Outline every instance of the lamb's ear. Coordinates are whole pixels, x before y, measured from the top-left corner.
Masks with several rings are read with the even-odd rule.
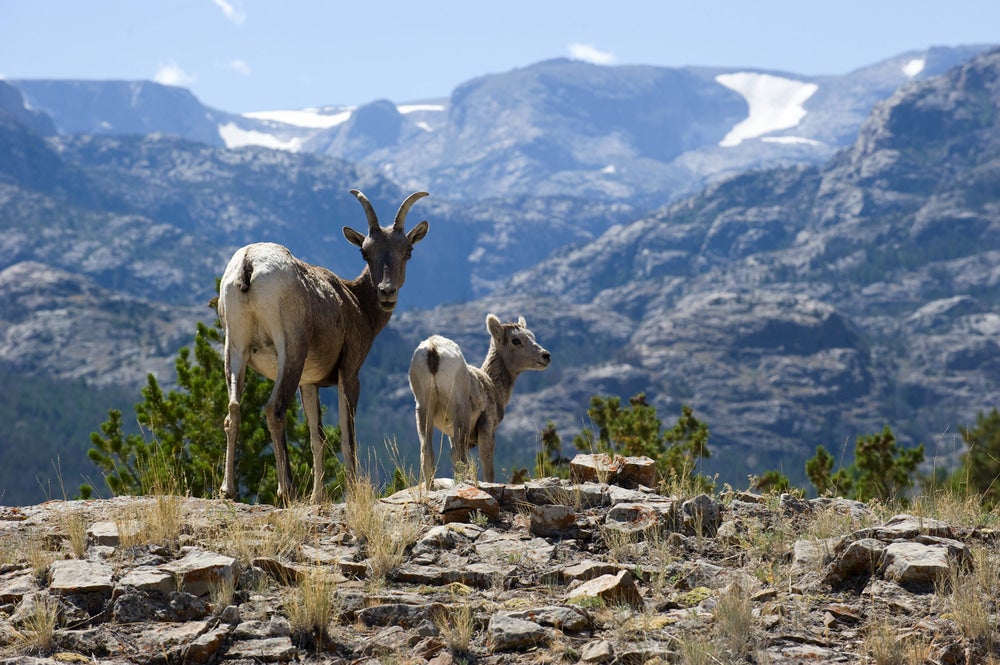
[[[524,317],[520,316],[518,320],[518,325],[522,328],[527,329],[526,321]]]
[[[499,318],[495,314],[489,313],[486,320],[488,330],[492,337],[498,340],[502,339],[503,333],[503,327]]]
[[[366,237],[359,232],[349,227],[346,226],[342,228],[346,239],[352,244],[361,248]]]

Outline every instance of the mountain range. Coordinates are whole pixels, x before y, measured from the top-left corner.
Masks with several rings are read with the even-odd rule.
[[[231,251],[250,240],[277,240],[307,259],[353,277],[362,263],[338,232],[341,225],[364,226],[362,212],[347,190],[363,189],[386,220],[409,190],[426,189],[433,194],[410,213],[431,220],[431,233],[414,254],[399,312],[378,341],[362,375],[362,441],[395,437],[405,454],[415,452],[412,403],[405,376],[409,355],[421,338],[436,331],[459,340],[473,363],[486,353],[485,313],[524,317],[554,358],[552,369],[521,378],[502,428],[497,461],[509,468],[530,465],[542,426],[552,420],[565,440],[585,426],[589,396],[645,394],[667,422],[687,403],[711,428],[712,467],[725,482],[744,484],[746,474],[778,468],[797,481],[817,444],[848,453],[854,438],[891,424],[906,445],[922,442],[944,459],[961,447],[955,430],[999,402],[1000,273],[1000,52],[977,46],[908,53],[843,76],[811,78],[776,72],[698,68],[609,67],[559,60],[468,81],[443,101],[236,115],[207,109],[185,90],[144,82],[0,81],[0,244],[0,360],[16,376],[109,389],[136,389],[150,370],[169,384],[172,358],[193,334],[195,321],[213,318],[206,305]],[[37,500],[31,490],[0,479],[8,502]]]

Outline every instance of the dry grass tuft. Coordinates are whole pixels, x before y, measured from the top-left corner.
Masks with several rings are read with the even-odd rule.
[[[735,583],[722,593],[712,611],[715,622],[715,631],[720,643],[731,654],[741,660],[756,649],[758,639],[750,593]]]
[[[349,485],[345,502],[345,521],[364,548],[367,558],[369,574],[368,583],[371,588],[380,588],[389,576],[402,562],[407,548],[417,541],[421,527],[419,523],[407,517],[403,511],[396,512],[392,507],[380,503],[374,486],[367,478],[361,477]]]
[[[62,525],[66,532],[70,546],[74,556],[79,559],[85,558],[86,554],[88,542],[86,516],[81,512],[73,512],[63,516]]]
[[[931,661],[935,650],[931,636],[915,632],[901,632],[899,625],[895,625],[885,618],[868,625],[862,644],[862,650],[875,665],[921,665]]]
[[[1000,595],[1000,559],[983,546],[972,549],[972,564],[968,570],[952,569],[947,577],[936,585],[936,594],[943,603],[946,615],[954,621],[958,629],[968,643],[981,647],[986,653],[994,653],[1000,646],[994,615],[996,600]]]
[[[714,665],[727,662],[719,657],[717,647],[710,639],[698,636],[692,636],[678,639],[677,650],[680,657],[680,662],[684,665]]]
[[[434,613],[433,620],[439,631],[441,637],[444,641],[449,652],[457,658],[461,658],[471,653],[471,646],[475,631],[475,618],[472,608],[467,605],[460,605],[456,607],[450,607]]]
[[[603,525],[599,529],[599,533],[608,551],[608,555],[615,563],[628,563],[634,556],[635,546],[640,539],[640,536],[633,532]]]
[[[316,637],[318,643],[322,643],[328,634],[329,627],[334,615],[334,577],[321,568],[306,574],[292,592],[286,606],[289,622],[293,631],[310,633]]]
[[[241,515],[234,512],[222,519],[224,526],[216,535],[218,546],[221,550],[239,560],[242,566],[248,567],[255,557],[265,557],[279,559],[296,559],[302,544],[307,543],[313,535],[308,517],[309,505],[304,503],[294,503],[285,508],[277,509],[261,514],[249,516]]]
[[[45,653],[51,650],[59,618],[59,604],[56,598],[43,594],[36,594],[31,602],[33,603],[31,610],[24,619],[23,630],[15,635],[17,645],[20,649],[36,653]]]

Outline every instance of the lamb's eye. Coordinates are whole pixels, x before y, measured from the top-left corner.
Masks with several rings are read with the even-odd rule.
[[[519,338],[516,338],[512,339],[512,344],[516,346],[520,346],[522,343],[520,339]]]

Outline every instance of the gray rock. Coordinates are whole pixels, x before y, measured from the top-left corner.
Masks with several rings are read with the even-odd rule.
[[[534,622],[544,626],[554,627],[566,633],[578,633],[593,628],[593,622],[580,608],[560,606],[545,606],[527,610],[507,613],[510,617]]]
[[[200,596],[208,594],[213,588],[226,584],[232,585],[239,574],[239,565],[236,559],[212,552],[196,549],[191,549],[182,558],[164,565],[161,569],[176,576],[181,580],[182,588],[189,593]]]
[[[541,536],[556,536],[566,531],[576,524],[576,511],[569,506],[549,504],[540,506],[532,506],[530,510],[529,529],[533,534]]]
[[[102,562],[71,559],[54,561],[50,567],[49,572],[50,579],[49,588],[51,592],[60,595],[68,595],[94,593],[110,598],[113,589],[112,576],[113,572],[110,566]]]
[[[235,660],[246,659],[255,662],[271,663],[276,662],[289,662],[298,657],[300,653],[289,637],[270,637],[257,639],[242,640],[235,643],[226,650],[226,658]]]
[[[609,641],[601,639],[602,640],[592,640],[583,645],[580,651],[580,663],[586,663],[602,664],[613,662],[615,655],[614,648]]]
[[[612,606],[627,605],[637,609],[642,609],[644,604],[630,571],[624,570],[612,575],[604,575],[584,582],[570,591],[566,600],[571,603],[579,603],[585,599],[598,599],[607,605]]]
[[[499,613],[492,616],[487,627],[487,644],[492,653],[524,650],[546,644],[552,637],[551,631],[535,622],[513,617],[505,613]]]
[[[883,576],[909,589],[921,590],[932,590],[936,581],[946,579],[955,562],[951,557],[947,545],[928,545],[912,542],[895,542],[887,545],[884,550],[884,565]]]

